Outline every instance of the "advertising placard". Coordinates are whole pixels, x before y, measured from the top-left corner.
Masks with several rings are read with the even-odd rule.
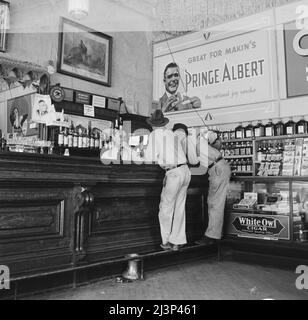
[[[263,29],[254,31],[207,43],[203,45],[189,48],[160,55],[154,56],[154,86],[153,90],[154,100],[161,101],[164,96],[168,92],[167,83],[173,80],[166,78],[172,76],[165,73],[165,80],[164,75],[165,68],[171,63],[177,63],[181,76],[177,79],[174,71],[174,83],[178,86],[177,91],[181,97],[185,96],[190,97],[198,97],[201,101],[201,108],[222,107],[248,104],[262,102],[271,100],[275,98],[273,67],[275,56],[272,45],[273,32],[270,30]]]
[[[241,237],[257,238],[269,240],[276,240],[280,239],[289,240],[290,238],[290,232],[289,217],[281,215],[266,215],[243,213],[233,212],[228,214],[227,223],[227,234],[234,235]]]

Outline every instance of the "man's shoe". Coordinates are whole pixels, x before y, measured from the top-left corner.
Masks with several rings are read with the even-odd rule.
[[[167,242],[166,244],[161,244],[160,246],[164,251],[168,251],[172,250],[173,247],[171,243]]]
[[[186,245],[183,244],[173,244],[172,247],[173,252],[174,251],[178,251]]]
[[[201,245],[205,245],[209,246],[214,244],[216,243],[216,239],[210,238],[204,235],[202,238],[196,241],[195,240],[195,244]]]

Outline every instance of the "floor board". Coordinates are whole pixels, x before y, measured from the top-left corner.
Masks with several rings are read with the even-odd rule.
[[[59,291],[42,295],[29,297],[26,299],[81,300],[174,300],[225,300],[229,299],[234,300],[243,300],[278,299],[291,300],[308,299],[308,290],[298,290],[295,286],[295,281],[297,276],[294,271],[232,261],[231,259],[220,261],[212,258],[205,260],[192,262],[153,271],[149,272],[145,272],[145,281],[139,281],[128,283],[117,283],[115,279],[104,280],[96,283],[74,289]]]

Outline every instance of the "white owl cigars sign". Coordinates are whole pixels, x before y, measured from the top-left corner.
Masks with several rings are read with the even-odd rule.
[[[262,234],[265,235],[277,235],[281,232],[284,227],[283,226],[278,219],[262,217],[242,216],[240,216],[236,218],[235,219],[232,223],[237,230],[242,232]]]
[[[270,238],[289,239],[289,220],[287,216],[280,216],[252,215],[248,215],[237,213],[232,213],[230,217],[229,223],[227,229],[229,234],[236,234],[239,236],[248,236],[262,238]]]

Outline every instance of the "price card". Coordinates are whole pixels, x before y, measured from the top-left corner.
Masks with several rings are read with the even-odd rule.
[[[84,116],[93,117],[95,117],[95,110],[94,106],[88,105],[84,105]]]
[[[90,103],[91,95],[89,94],[76,91],[75,94],[75,102],[78,103],[88,104]]]
[[[105,108],[106,106],[106,98],[102,96],[99,96],[93,95],[92,105],[96,107]]]

